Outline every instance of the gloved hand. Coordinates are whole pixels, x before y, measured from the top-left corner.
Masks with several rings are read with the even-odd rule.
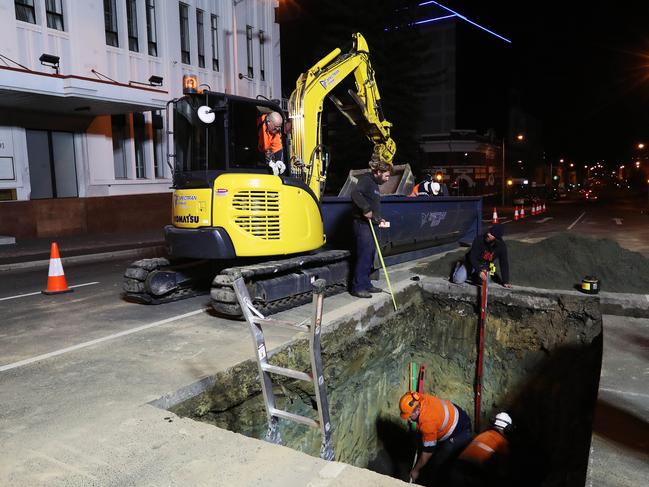
[[[280,160],[274,162],[278,170],[279,175],[284,173],[286,169],[286,165]]]
[[[271,168],[273,175],[278,176],[279,174],[279,169],[276,162],[274,161],[270,161],[269,163],[268,161],[268,166]]]

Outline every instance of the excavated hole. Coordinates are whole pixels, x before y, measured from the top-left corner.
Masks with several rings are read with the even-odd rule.
[[[512,460],[512,485],[583,486],[585,481],[593,415],[601,366],[602,324],[598,303],[595,299],[561,295],[503,293],[501,297],[490,297],[484,364],[482,426],[499,410],[509,410],[518,428],[511,440]],[[347,321],[323,336],[323,359],[332,420],[334,447],[337,460],[406,480],[417,440],[398,416],[398,399],[408,386],[407,370],[410,360],[426,366],[426,391],[451,400],[473,415],[473,390],[476,351],[477,297],[470,287],[465,294],[449,295],[416,289],[397,315],[389,313],[387,305],[361,321]],[[173,412],[256,438],[263,438],[266,431],[266,419],[254,361],[247,361],[217,375],[211,389],[171,408]],[[274,391],[280,408],[315,417],[313,388],[298,381],[278,381]],[[319,431],[280,420],[282,437],[286,446],[317,456],[320,445]],[[271,363],[301,370],[309,369],[307,341],[298,339],[271,357]]]

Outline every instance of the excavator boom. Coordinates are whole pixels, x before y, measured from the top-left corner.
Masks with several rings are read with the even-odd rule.
[[[326,179],[326,151],[322,144],[321,121],[324,100],[328,97],[347,119],[354,125],[358,125],[366,136],[374,145],[373,157],[391,164],[396,150],[396,145],[390,135],[391,123],[384,118],[374,71],[371,64],[367,42],[359,32],[353,35],[353,47],[348,53],[344,53],[338,48],[333,50],[300,77],[289,101],[289,117],[292,123],[292,132],[293,152],[290,160],[293,172],[304,171],[307,183],[319,198]],[[344,95],[345,101],[331,92],[350,75],[354,76],[356,91],[350,90]]]

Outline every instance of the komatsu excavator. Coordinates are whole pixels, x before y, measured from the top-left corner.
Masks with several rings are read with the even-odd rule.
[[[252,99],[208,91],[199,92],[197,79],[189,77],[185,81],[184,97],[170,101],[167,108],[167,127],[172,112],[174,122],[167,138],[169,161],[174,171],[172,225],[165,226],[165,238],[174,266],[166,259],[147,259],[135,262],[126,270],[124,288],[128,298],[141,302],[156,304],[184,298],[205,291],[211,282],[212,305],[219,314],[239,317],[240,311],[232,286],[233,276],[239,272],[243,275],[257,309],[270,313],[309,301],[312,282],[319,278],[326,279],[328,293],[340,292],[348,286],[350,254],[348,248],[328,248],[325,227],[344,226],[340,201],[350,207],[349,198],[338,198],[333,205],[323,203],[322,195],[326,179],[329,156],[322,139],[321,122],[324,101],[328,97],[353,125],[358,125],[374,146],[373,156],[391,164],[397,147],[390,135],[391,124],[385,119],[366,41],[361,34],[354,34],[351,51],[344,53],[336,48],[300,77],[289,101],[290,134],[284,146],[288,174],[273,175],[258,148],[258,117],[273,110],[287,117],[278,104],[262,98]],[[391,240],[389,235],[381,242],[392,250],[425,244],[436,244],[460,238],[457,229],[440,236],[438,232],[427,240],[426,232],[411,233]],[[353,89],[337,89],[353,80]],[[415,221],[424,221],[416,209]]]

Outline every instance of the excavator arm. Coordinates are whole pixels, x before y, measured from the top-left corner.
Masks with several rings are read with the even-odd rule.
[[[353,35],[353,47],[349,52],[343,54],[339,48],[335,49],[299,77],[296,88],[289,99],[289,115],[292,125],[292,146],[291,165],[292,171],[304,174],[306,182],[319,198],[326,178],[325,153],[321,137],[321,119],[324,101],[327,96],[347,119],[354,125],[358,125],[366,136],[374,145],[373,157],[391,164],[397,147],[390,135],[391,122],[386,121],[382,111],[379,93],[369,56],[369,49],[364,38],[359,32]],[[353,74],[357,91],[350,90],[342,96],[335,96],[331,93],[340,83]]]

